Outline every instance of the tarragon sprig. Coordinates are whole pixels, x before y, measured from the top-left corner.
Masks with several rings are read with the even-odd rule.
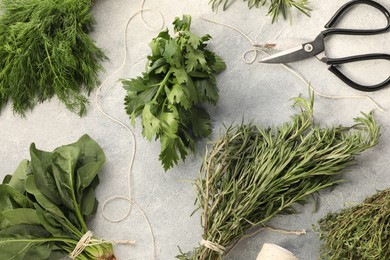
[[[308,7],[309,1],[307,0],[250,0],[243,0],[244,2],[248,2],[248,6],[250,9],[254,7],[258,8],[265,5],[269,2],[269,6],[268,13],[272,18],[272,22],[277,22],[280,12],[285,20],[289,17],[291,22],[291,8],[293,7],[308,16],[310,16],[309,12],[312,10]],[[218,7],[222,5],[223,10],[227,9],[232,0],[210,0],[209,4],[211,4],[214,11],[218,9]]]

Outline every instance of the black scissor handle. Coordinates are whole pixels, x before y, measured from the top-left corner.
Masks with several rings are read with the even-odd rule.
[[[374,60],[381,59],[390,60],[390,55],[386,54],[366,54],[364,55],[359,55],[342,58],[332,59],[334,58],[327,58],[326,63],[330,65],[329,70],[333,73],[345,83],[354,88],[361,91],[370,92],[378,90],[384,87],[390,83],[390,77],[381,83],[375,85],[367,86],[359,84],[353,81],[346,76],[338,69],[337,70],[337,65],[339,65],[352,62],[368,60]]]
[[[356,35],[370,35],[379,34],[388,31],[390,28],[390,13],[385,7],[378,3],[374,1],[370,0],[354,0],[349,2],[344,5],[339,9],[324,27],[329,29],[322,32],[324,37],[333,34]],[[348,11],[349,8],[353,6],[359,4],[366,4],[371,6],[375,8],[384,14],[387,20],[387,24],[384,28],[374,29],[350,29],[332,28],[337,22],[344,13]]]

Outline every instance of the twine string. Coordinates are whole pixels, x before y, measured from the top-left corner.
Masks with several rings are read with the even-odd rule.
[[[74,249],[69,256],[72,259],[74,259],[81,254],[84,250],[89,244],[93,236],[93,234],[91,231],[87,231],[80,239],[76,245]]]
[[[74,249],[70,254],[69,256],[71,259],[75,259],[84,251],[86,247],[104,244],[108,243],[115,244],[127,244],[131,245],[136,243],[132,240],[111,240],[93,239],[93,232],[89,230],[80,238]]]
[[[151,30],[162,30],[164,23],[164,19],[162,13],[156,9],[152,8],[144,8],[145,0],[141,0],[141,4],[140,9],[134,12],[127,20],[124,30],[123,39],[123,50],[124,48],[123,60],[120,66],[103,81],[98,88],[95,94],[95,101],[98,111],[107,118],[123,127],[130,134],[132,147],[132,154],[129,163],[129,167],[127,179],[127,184],[128,192],[127,196],[117,195],[118,196],[113,196],[104,201],[102,208],[103,217],[108,221],[115,223],[125,220],[131,213],[132,206],[133,204],[142,215],[149,228],[152,244],[152,249],[153,259],[156,259],[155,238],[151,224],[147,216],[140,206],[132,199],[131,178],[136,150],[136,141],[134,133],[129,126],[106,112],[103,109],[99,102],[99,96],[103,87],[115,75],[124,68],[127,62],[128,50],[127,35],[128,37],[128,28],[130,23],[139,13],[144,26]],[[113,218],[108,216],[106,207],[110,203],[118,200],[124,200],[128,202],[127,208],[123,216],[118,218]],[[148,24],[143,16],[144,12],[151,12],[160,17],[161,26],[157,28],[153,28]],[[134,67],[139,61],[132,66]],[[115,242],[114,240],[109,242]]]
[[[202,245],[209,249],[218,253],[222,255],[226,250],[226,248],[224,246],[220,245],[217,243],[203,239],[202,239],[200,243]]]

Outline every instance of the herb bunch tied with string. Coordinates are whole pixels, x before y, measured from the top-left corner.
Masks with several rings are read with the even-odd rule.
[[[59,147],[50,152],[40,150],[36,148],[35,144],[31,144],[30,149],[31,160],[23,160],[12,175],[7,175],[0,186],[0,259],[31,260],[62,259],[67,255],[76,260],[115,260],[112,243],[96,238],[87,227],[86,222],[97,210],[98,202],[95,196],[95,190],[100,182],[98,174],[105,161],[105,156],[100,146],[87,135],[83,135],[77,142]]]
[[[91,11],[92,0],[1,0],[1,8],[4,12],[0,17],[0,108],[10,102],[15,113],[22,115],[35,107],[37,103],[41,103],[56,96],[70,111],[83,115],[89,102],[87,97],[98,83],[98,73],[102,68],[101,62],[107,59],[103,52],[95,43],[87,33],[91,31],[94,21]]]
[[[337,213],[330,213],[318,222],[320,223],[314,229],[320,233],[320,239],[324,242],[321,246],[321,255],[322,259],[336,260],[341,259],[381,260],[390,260],[390,188],[379,192],[368,198],[362,203],[353,207],[343,210]]]
[[[295,98],[294,106],[301,108],[301,112],[293,116],[290,121],[277,128],[261,128],[251,124],[244,124],[228,127],[223,135],[215,141],[211,150],[206,153],[201,170],[200,176],[195,181],[197,200],[201,212],[203,230],[202,241],[199,247],[188,253],[181,253],[177,258],[184,260],[212,260],[219,259],[253,227],[264,227],[268,221],[278,214],[293,213],[295,203],[305,203],[309,196],[314,194],[323,189],[333,186],[342,181],[334,177],[341,174],[345,168],[355,162],[355,156],[378,143],[380,135],[380,128],[375,121],[371,112],[355,119],[355,124],[351,127],[338,126],[322,128],[313,122],[313,105],[314,99],[311,93],[309,100],[301,97]]]
[[[221,57],[207,49],[207,42],[212,38],[208,34],[200,37],[190,31],[191,21],[191,16],[185,14],[182,19],[177,17],[174,21],[174,37],[169,36],[168,29],[161,32],[149,43],[152,53],[148,57],[147,69],[141,76],[127,80],[122,80],[123,86],[126,90],[125,105],[126,112],[130,115],[133,126],[137,116],[141,115],[142,120],[143,136],[151,141],[153,137],[161,141],[161,152],[159,158],[166,171],[178,163],[179,159],[185,160],[189,152],[195,152],[195,140],[211,135],[211,123],[210,116],[203,106],[205,104],[217,104],[219,97],[216,75],[224,70],[226,66]]]
[[[265,5],[269,3],[268,15],[272,16],[272,23],[278,20],[280,13],[285,20],[289,17],[291,22],[292,15],[291,17],[291,8],[295,8],[304,14],[310,16],[309,12],[312,10],[308,6],[309,1],[307,0],[248,0],[242,0],[248,3],[249,10],[254,7],[258,8]],[[228,0],[210,0],[209,2],[212,6],[213,11],[215,11],[222,5],[224,11],[234,1]]]

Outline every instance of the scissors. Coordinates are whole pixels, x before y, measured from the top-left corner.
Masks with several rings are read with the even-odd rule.
[[[328,69],[344,82],[353,88],[362,91],[373,91],[381,89],[390,83],[390,77],[381,83],[368,86],[359,84],[351,80],[338,69],[337,66],[342,64],[359,61],[370,60],[375,60],[379,59],[390,60],[390,54],[376,53],[359,55],[340,58],[330,58],[325,55],[325,46],[324,41],[328,36],[340,34],[341,35],[372,35],[384,33],[390,30],[390,13],[385,7],[378,3],[370,0],[354,0],[345,4],[339,9],[325,26],[326,30],[320,32],[320,33],[313,41],[304,43],[294,48],[280,52],[276,54],[260,60],[261,63],[287,63],[301,60],[316,56],[321,61],[331,66]],[[376,29],[348,29],[334,28],[334,26],[342,15],[343,16],[353,5],[364,4],[369,5],[377,9],[384,14],[387,20],[387,24],[384,28]]]

